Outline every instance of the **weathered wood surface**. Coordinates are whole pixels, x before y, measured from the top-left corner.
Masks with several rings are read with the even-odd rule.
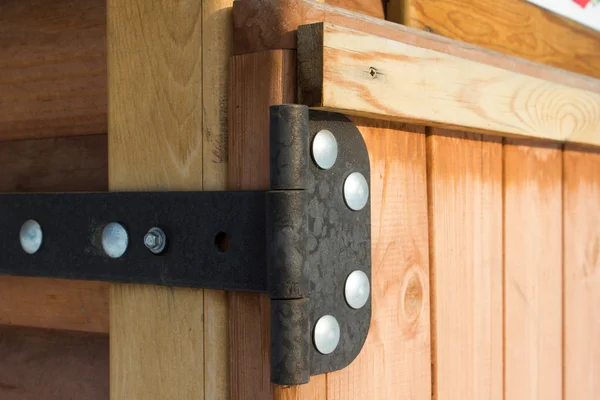
[[[595,77],[600,79],[600,33],[561,16],[522,0],[504,0],[500,3],[493,0],[391,0],[388,4],[388,19],[412,27],[429,31],[450,38],[533,61]]]
[[[69,399],[106,400],[109,395],[108,367],[109,347],[107,335],[23,328],[0,326],[0,397],[4,400],[21,400],[25,399],[46,400]]]
[[[434,388],[433,397],[437,399],[503,400],[503,291],[502,224],[502,138],[487,138],[477,134],[432,129],[427,139],[429,222],[429,249],[431,256],[432,326],[432,360]]]
[[[600,209],[597,204],[600,197],[600,153],[567,145],[563,155],[564,176],[563,189],[564,209],[563,220],[564,232],[563,236],[564,244],[564,389],[565,400],[595,400],[600,392],[600,312]]]
[[[468,60],[436,51],[325,23],[301,26],[298,31],[299,101],[310,106],[357,115],[366,115],[378,118],[412,122],[444,127],[454,127],[497,135],[532,137],[550,140],[600,145],[600,93],[581,89]]]
[[[562,339],[563,325],[562,311],[563,307],[562,196],[562,154],[560,145],[541,145],[535,142],[506,140],[504,147],[504,293],[505,399],[547,400],[562,400],[563,343]]]
[[[104,0],[5,0],[0,6],[0,140],[77,135],[98,134],[107,132],[106,4]]]

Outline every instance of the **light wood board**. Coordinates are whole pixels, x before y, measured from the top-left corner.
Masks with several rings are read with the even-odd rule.
[[[4,0],[0,7],[0,140],[106,133],[107,127],[107,109],[106,88],[107,82],[106,55],[106,2],[102,0]]]
[[[568,146],[564,152],[564,212],[563,216],[564,234],[564,400],[595,400],[600,392],[600,308],[600,209],[597,204],[600,197],[600,153]]]
[[[453,56],[440,52],[325,23],[301,26],[298,31],[299,101],[309,106],[356,115],[366,115],[378,118],[422,123],[443,127],[458,127],[467,130],[498,135],[531,137],[558,141],[600,145],[600,93],[569,86]]]
[[[188,1],[175,3],[167,1],[144,1],[124,4],[114,0],[108,1],[109,121],[109,186],[111,190],[199,190],[224,186],[225,143],[224,138],[225,94],[220,93],[226,85],[227,46],[216,42],[222,25],[227,19],[223,4]],[[229,397],[227,304],[225,294],[192,289],[112,284],[110,293],[111,367],[111,399],[225,398]],[[210,86],[204,86],[204,79],[211,80]],[[204,22],[213,30],[205,32]],[[223,78],[224,82],[211,82]]]
[[[504,149],[504,305],[505,330],[504,335],[505,357],[505,398],[529,400],[562,400],[562,298],[563,294],[562,285],[562,155],[560,146],[554,145],[543,146],[533,142],[507,140]]]
[[[429,249],[431,256],[432,330],[434,398],[447,400],[454,399],[503,400],[503,357],[502,212],[502,142],[500,138],[485,138],[477,134],[432,129],[427,138],[429,225]]]
[[[501,4],[493,0],[389,0],[388,9],[395,9],[397,14],[387,12],[389,20],[458,40],[526,59],[598,78],[600,78],[600,33],[535,5],[522,0],[503,0]]]

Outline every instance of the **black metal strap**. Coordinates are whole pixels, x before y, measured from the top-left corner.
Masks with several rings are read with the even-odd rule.
[[[344,285],[351,273],[358,271],[371,278],[370,203],[356,210],[348,206],[344,191],[345,182],[351,174],[362,173],[368,190],[370,173],[368,152],[361,135],[352,122],[342,115],[308,110],[305,106],[284,105],[271,107],[270,148],[271,190],[263,192],[184,192],[0,195],[0,274],[48,277],[262,292],[267,292],[271,299],[271,350],[272,382],[291,386],[309,381],[309,376],[344,368],[357,356],[366,339],[371,318],[371,299],[358,308],[349,307]],[[310,150],[316,134],[323,131],[330,131],[337,139],[337,158],[331,167],[319,168]],[[332,353],[323,355],[314,341],[316,323],[325,316],[332,316],[339,324],[340,340]],[[104,227],[115,221],[125,228],[129,242],[126,251],[118,258],[109,257],[102,246],[101,238]],[[28,220],[36,220],[44,235],[41,247],[31,255],[25,252],[19,240],[20,227]],[[155,226],[163,230],[166,237],[166,247],[159,255],[151,252],[144,242],[144,235]]]

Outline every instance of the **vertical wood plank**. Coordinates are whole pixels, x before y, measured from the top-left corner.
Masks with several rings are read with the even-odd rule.
[[[458,399],[499,400],[503,399],[502,374],[502,148],[501,138],[484,138],[480,135],[433,129],[427,140],[428,181],[432,306],[432,336],[434,397],[441,400]]]
[[[373,314],[368,338],[362,351],[348,368],[327,374],[327,394],[320,397],[332,400],[361,399],[404,399],[425,400],[431,398],[429,275],[429,257],[427,245],[427,209],[426,152],[424,128],[391,122],[355,118],[354,122],[359,128],[366,142],[371,163],[372,253],[372,288]]]
[[[504,235],[505,351],[505,399],[562,400],[562,156],[560,144],[542,145],[537,143],[507,139],[504,146]]]
[[[204,113],[211,114],[220,110],[212,98],[202,103],[209,90],[203,91],[203,21],[212,15],[203,13],[203,2],[188,0],[176,2],[142,0],[124,3],[108,0],[109,131],[109,189],[114,190],[201,190],[204,186],[204,172],[206,148],[220,140],[205,140]],[[225,337],[205,351],[205,317],[210,319],[227,307],[223,300],[208,294],[205,305],[203,290],[136,285],[112,285],[110,291],[111,357],[111,399],[155,399],[228,398],[227,371]],[[213,333],[226,332],[226,322],[221,319],[221,326],[215,325]],[[216,137],[223,125],[210,126]],[[223,153],[217,150],[217,160]]]
[[[229,74],[230,57],[232,52],[232,10],[233,0],[202,0],[202,65],[207,67],[202,67],[202,99],[203,127],[202,131],[203,151],[202,183],[204,190],[227,190],[227,149]],[[206,367],[204,376],[206,396],[215,400],[225,400],[230,398],[229,383],[229,360],[227,356],[229,350],[228,299],[226,291],[204,290],[204,363]]]
[[[600,215],[600,153],[589,149],[583,150],[568,146],[564,152],[564,281],[564,400],[596,400],[600,392]]]
[[[231,66],[231,89],[229,99],[229,181],[231,190],[263,190],[269,188],[269,105],[295,102],[296,72],[295,55],[293,51],[283,50],[262,52],[232,57]],[[273,399],[273,391],[270,381],[270,301],[267,294],[229,293],[230,306],[230,341],[231,399]],[[309,389],[301,387],[292,394],[302,399],[302,391]]]

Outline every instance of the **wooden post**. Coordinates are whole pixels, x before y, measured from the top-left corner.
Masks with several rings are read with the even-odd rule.
[[[230,46],[227,1],[189,0],[174,2],[164,0],[129,2],[109,0],[107,11],[108,24],[109,150],[109,190],[195,190],[224,188],[226,173],[226,108],[227,66]],[[223,292],[136,285],[112,284],[110,290],[111,399],[185,399],[200,398],[229,399],[227,300]]]

